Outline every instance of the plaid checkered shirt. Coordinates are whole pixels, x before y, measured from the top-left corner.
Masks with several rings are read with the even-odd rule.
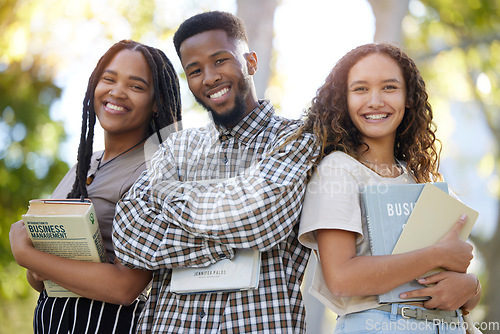
[[[163,143],[151,162],[151,166],[118,204],[113,229],[113,238],[116,255],[123,264],[129,267],[153,270],[153,279],[151,292],[138,326],[138,333],[305,333],[305,313],[300,286],[310,252],[297,241],[298,224],[310,164],[307,159],[314,153],[314,139],[310,133],[282,145],[302,123],[275,116],[273,105],[268,101],[259,101],[260,105],[231,130],[210,123],[206,128],[184,130],[173,134]],[[240,248],[260,249],[262,262],[258,289],[245,291],[179,295],[170,292],[171,269],[177,267],[202,267],[234,256],[234,250]],[[210,184],[201,180],[218,180]]]

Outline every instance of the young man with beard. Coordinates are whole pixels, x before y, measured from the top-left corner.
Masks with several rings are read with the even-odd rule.
[[[208,12],[194,16],[182,23],[174,37],[174,43],[187,77],[189,88],[198,101],[212,116],[213,122],[200,129],[188,129],[174,134],[165,141],[153,159],[149,170],[141,176],[124,199],[118,203],[114,226],[114,240],[117,256],[128,267],[153,270],[153,286],[139,325],[139,333],[225,333],[305,333],[305,314],[300,288],[309,253],[297,240],[298,223],[311,157],[314,153],[314,137],[309,134],[287,141],[302,123],[276,116],[271,102],[257,99],[252,76],[257,71],[257,55],[249,51],[245,29],[241,21],[232,14],[221,12]],[[233,292],[203,293],[185,295],[175,294],[170,291],[172,269],[178,267],[203,267],[234,256],[235,249],[258,249],[261,253],[260,281],[257,289]]]

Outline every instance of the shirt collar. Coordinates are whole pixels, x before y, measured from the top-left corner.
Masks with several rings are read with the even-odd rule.
[[[230,129],[228,129],[221,125],[212,122],[209,126],[210,134],[213,142],[224,139],[228,137],[234,137],[243,144],[245,144],[249,141],[264,128],[266,127],[274,113],[274,108],[272,104],[269,100],[259,100],[259,105],[241,120],[237,125]]]

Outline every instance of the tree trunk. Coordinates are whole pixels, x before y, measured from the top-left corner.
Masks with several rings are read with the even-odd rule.
[[[255,51],[258,58],[258,70],[254,76],[254,80],[257,92],[258,98],[264,98],[270,76],[271,66],[271,58],[273,46],[274,31],[273,27],[274,21],[274,12],[279,3],[279,0],[237,0],[237,16],[241,18],[244,22],[247,30],[250,50]]]
[[[368,2],[372,8],[373,13],[375,17],[375,29],[374,42],[394,42],[400,45],[402,44],[402,34],[401,23],[408,11],[409,0],[368,0]]]
[[[486,240],[484,237],[475,236],[471,236],[476,248],[482,255],[484,260],[483,265],[485,274],[483,284],[482,299],[481,303],[485,306],[486,312],[484,319],[478,319],[474,318],[474,320],[493,325],[493,327],[482,330],[484,334],[491,334],[499,332],[500,302],[500,289],[497,288],[497,284],[500,280],[500,259],[497,254],[500,254],[500,213],[497,217],[497,222],[495,226],[495,230],[491,237]],[[484,117],[493,137],[497,139],[497,144],[500,137],[500,128],[496,119],[498,112],[498,107],[492,106],[486,101],[482,97],[475,88],[477,70],[475,70],[469,65],[467,72],[471,89],[474,93],[474,100],[480,105],[479,110],[483,113]],[[500,149],[497,147],[494,154],[494,160],[500,163]],[[497,206],[500,210],[500,199],[497,199]],[[464,36],[460,40],[468,40]],[[496,193],[500,193],[500,189],[498,189]],[[497,171],[499,166],[497,162]]]
[[[485,260],[486,274],[486,280],[487,284],[486,288],[482,293],[483,304],[486,305],[486,314],[484,319],[473,319],[477,321],[481,320],[485,323],[490,323],[498,326],[499,322],[500,308],[500,289],[498,289],[497,285],[500,280],[500,262],[497,255],[500,254],[500,214],[497,218],[497,222],[495,232],[492,237],[487,243],[486,251],[483,255]],[[494,333],[498,333],[499,327],[482,330],[484,334]],[[500,209],[500,199],[497,203]]]

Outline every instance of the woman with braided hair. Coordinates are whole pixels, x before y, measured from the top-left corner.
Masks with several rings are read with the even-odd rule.
[[[25,230],[24,223],[20,221],[12,225],[10,234],[11,248],[18,264],[28,269],[27,274],[28,281],[40,294],[34,316],[34,333],[134,333],[138,317],[143,307],[146,297],[145,291],[152,276],[150,271],[126,268],[116,260],[111,239],[112,225],[116,203],[127,191],[146,167],[144,145],[147,138],[155,136],[161,144],[163,139],[159,130],[169,126],[177,131],[181,117],[181,106],[178,77],[170,61],[161,50],[129,40],[123,40],[113,45],[100,59],[89,80],[83,106],[82,129],[77,163],[66,175],[52,194],[52,198],[90,198],[94,204],[109,262],[105,263],[94,263],[68,259],[39,251],[34,248]],[[49,298],[42,284],[46,278],[84,297],[74,298]],[[93,154],[93,140],[96,117],[104,131],[104,150]]]

